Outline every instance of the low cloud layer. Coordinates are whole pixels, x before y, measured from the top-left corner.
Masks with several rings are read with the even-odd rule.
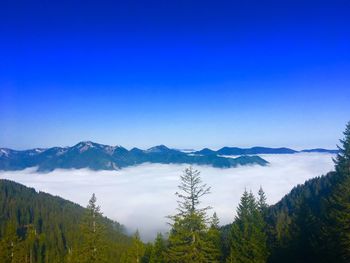
[[[144,240],[152,240],[158,231],[166,232],[168,228],[166,216],[174,213],[176,206],[176,198],[174,194],[179,183],[179,176],[188,165],[176,165],[144,164],[134,167],[125,168],[119,171],[93,171],[85,169],[75,170],[56,170],[47,174],[35,173],[34,169],[12,172],[0,172],[0,177],[12,180],[45,192],[65,198],[85,206],[92,193],[96,194],[101,208],[105,215],[125,225],[130,232],[138,228]],[[234,219],[235,209],[245,188],[251,189],[255,194],[260,186],[264,188],[269,203],[272,204],[276,202],[291,190],[295,186],[302,183],[306,180],[326,173],[334,168],[331,154],[309,153],[300,153],[296,154],[274,155],[262,155],[260,156],[270,162],[269,166],[264,167],[258,166],[248,166],[226,169],[221,169],[205,166],[193,166],[201,172],[203,181],[212,187],[212,193],[204,199],[204,205],[209,205],[213,207],[212,212],[216,211],[222,224],[230,223]]]

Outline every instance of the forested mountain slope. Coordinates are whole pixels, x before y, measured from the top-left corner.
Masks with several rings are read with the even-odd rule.
[[[350,142],[350,124],[349,122],[344,133],[345,137],[340,142],[339,152],[335,160],[335,171],[327,174],[307,181],[303,184],[295,187],[284,197],[276,204],[268,207],[262,211],[265,223],[265,231],[268,257],[266,262],[313,262],[317,263],[324,262],[350,262]],[[236,218],[233,224],[227,225],[221,228],[221,236],[223,252],[226,257],[228,256],[234,235],[232,231],[236,223],[241,218]],[[250,245],[244,241],[240,251],[249,250]],[[248,220],[243,223],[247,225],[251,224],[254,228],[255,223]],[[248,233],[248,237],[254,234]]]
[[[22,241],[15,245],[15,255],[19,262],[31,258],[32,262],[62,262],[69,257],[69,253],[73,253],[82,242],[82,238],[81,228],[82,222],[88,210],[76,204],[56,196],[41,192],[37,192],[33,189],[11,181],[5,180],[0,180],[0,233],[1,241],[0,257],[5,262],[4,258],[6,255],[1,254],[5,250],[4,246],[8,246],[5,239],[14,240],[10,235],[16,235]],[[117,260],[128,247],[131,242],[131,238],[127,237],[123,232],[123,227],[118,223],[110,220],[102,216],[100,222],[103,229],[103,233],[108,257]]]

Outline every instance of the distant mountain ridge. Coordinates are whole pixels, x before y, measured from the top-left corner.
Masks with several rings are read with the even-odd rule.
[[[94,170],[117,170],[125,167],[147,163],[176,164],[187,164],[208,165],[219,168],[226,168],[235,167],[239,165],[259,165],[263,166],[269,164],[265,159],[255,155],[262,154],[290,154],[306,152],[307,153],[317,152],[322,153],[337,153],[339,150],[331,150],[318,148],[299,151],[284,147],[280,148],[256,147],[248,148],[228,147],[224,147],[216,151],[206,148],[199,151],[184,151],[176,149],[171,149],[164,145],[160,145],[152,147],[146,150],[135,148],[128,150],[121,146],[113,146],[95,143],[90,141],[83,141],[71,147],[38,148],[19,151],[6,148],[0,148],[0,170],[20,170],[31,167],[38,167],[38,171],[48,172],[57,169],[73,169],[88,168]],[[225,156],[240,156],[235,158]]]
[[[338,153],[338,150],[330,149],[332,150],[320,148],[311,149],[307,149],[299,151],[288,148],[283,147],[279,148],[257,147],[248,148],[228,147],[224,147],[216,151],[215,151],[208,148],[201,149],[203,150],[193,152],[194,154],[205,155],[243,155],[266,154],[289,154],[300,153],[304,152],[309,153],[315,152],[322,153],[330,153],[334,154]]]
[[[56,169],[73,169],[88,168],[94,170],[117,170],[126,167],[146,163],[177,164],[187,164],[208,165],[220,168],[226,168],[235,167],[239,165],[265,165],[269,162],[258,156],[243,156],[235,158],[229,158],[216,155],[202,155],[191,153],[186,153],[179,150],[169,148],[164,145],[155,146],[146,150],[135,148],[128,150],[121,146],[112,146],[100,144],[89,141],[83,141],[71,147],[54,147],[45,149],[39,148],[20,151],[4,148],[0,148],[0,170],[20,170],[31,167],[38,167],[38,171],[47,172]]]

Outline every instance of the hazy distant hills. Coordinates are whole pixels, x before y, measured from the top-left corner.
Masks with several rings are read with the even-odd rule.
[[[276,148],[256,147],[248,148],[228,147],[224,147],[216,151],[206,148],[199,151],[196,151],[195,154],[210,155],[214,154],[215,155],[241,155],[262,154],[288,154],[297,153],[297,151],[287,148]]]
[[[248,148],[228,147],[224,147],[216,151],[206,148],[203,149],[199,151],[194,152],[194,154],[205,155],[244,155],[265,154],[291,154],[305,152],[312,153],[310,152],[327,153],[331,153],[333,154],[338,153],[338,150],[332,150],[319,148],[313,149],[309,149],[298,151],[288,148],[282,147],[284,148],[278,148],[256,147]]]
[[[187,153],[179,150],[171,149],[163,145],[156,146],[146,150],[135,148],[128,150],[120,146],[112,146],[104,145],[88,141],[83,141],[71,147],[56,147],[45,149],[35,149],[20,151],[3,148],[0,149],[0,170],[19,170],[31,167],[38,167],[38,171],[51,171],[55,169],[72,169],[89,168],[93,170],[117,170],[126,167],[143,163],[180,164],[186,164],[209,165],[220,168],[226,168],[235,167],[239,165],[265,165],[269,162],[258,156],[242,156],[235,158],[222,157],[215,154],[206,155],[191,153]]]
[[[337,154],[340,151],[338,150],[325,149],[319,148],[315,148],[317,149],[307,149],[300,151],[303,152],[307,152],[311,153],[312,152],[327,153]]]

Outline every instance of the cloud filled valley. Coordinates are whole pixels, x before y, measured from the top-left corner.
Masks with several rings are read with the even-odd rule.
[[[138,228],[144,240],[153,239],[157,231],[166,232],[168,228],[166,216],[175,213],[176,205],[176,198],[175,194],[180,176],[187,165],[147,164],[143,164],[116,171],[92,171],[87,169],[71,170],[55,170],[49,173],[36,173],[33,168],[20,171],[0,172],[0,178],[6,178],[54,195],[57,195],[85,206],[92,193],[96,194],[101,208],[105,215],[125,225],[129,231],[134,231]],[[222,169],[205,166],[193,166],[200,171],[203,181],[212,187],[211,194],[204,198],[204,205],[209,205],[213,207],[212,212],[216,211],[222,224],[230,223],[234,217],[235,209],[245,188],[256,193],[260,185],[265,189],[269,204],[275,203],[286,194],[295,186],[302,183],[306,180],[324,174],[333,169],[332,154],[324,153],[299,153],[295,154],[268,154],[260,156],[269,162],[269,166],[243,166],[235,168]]]

